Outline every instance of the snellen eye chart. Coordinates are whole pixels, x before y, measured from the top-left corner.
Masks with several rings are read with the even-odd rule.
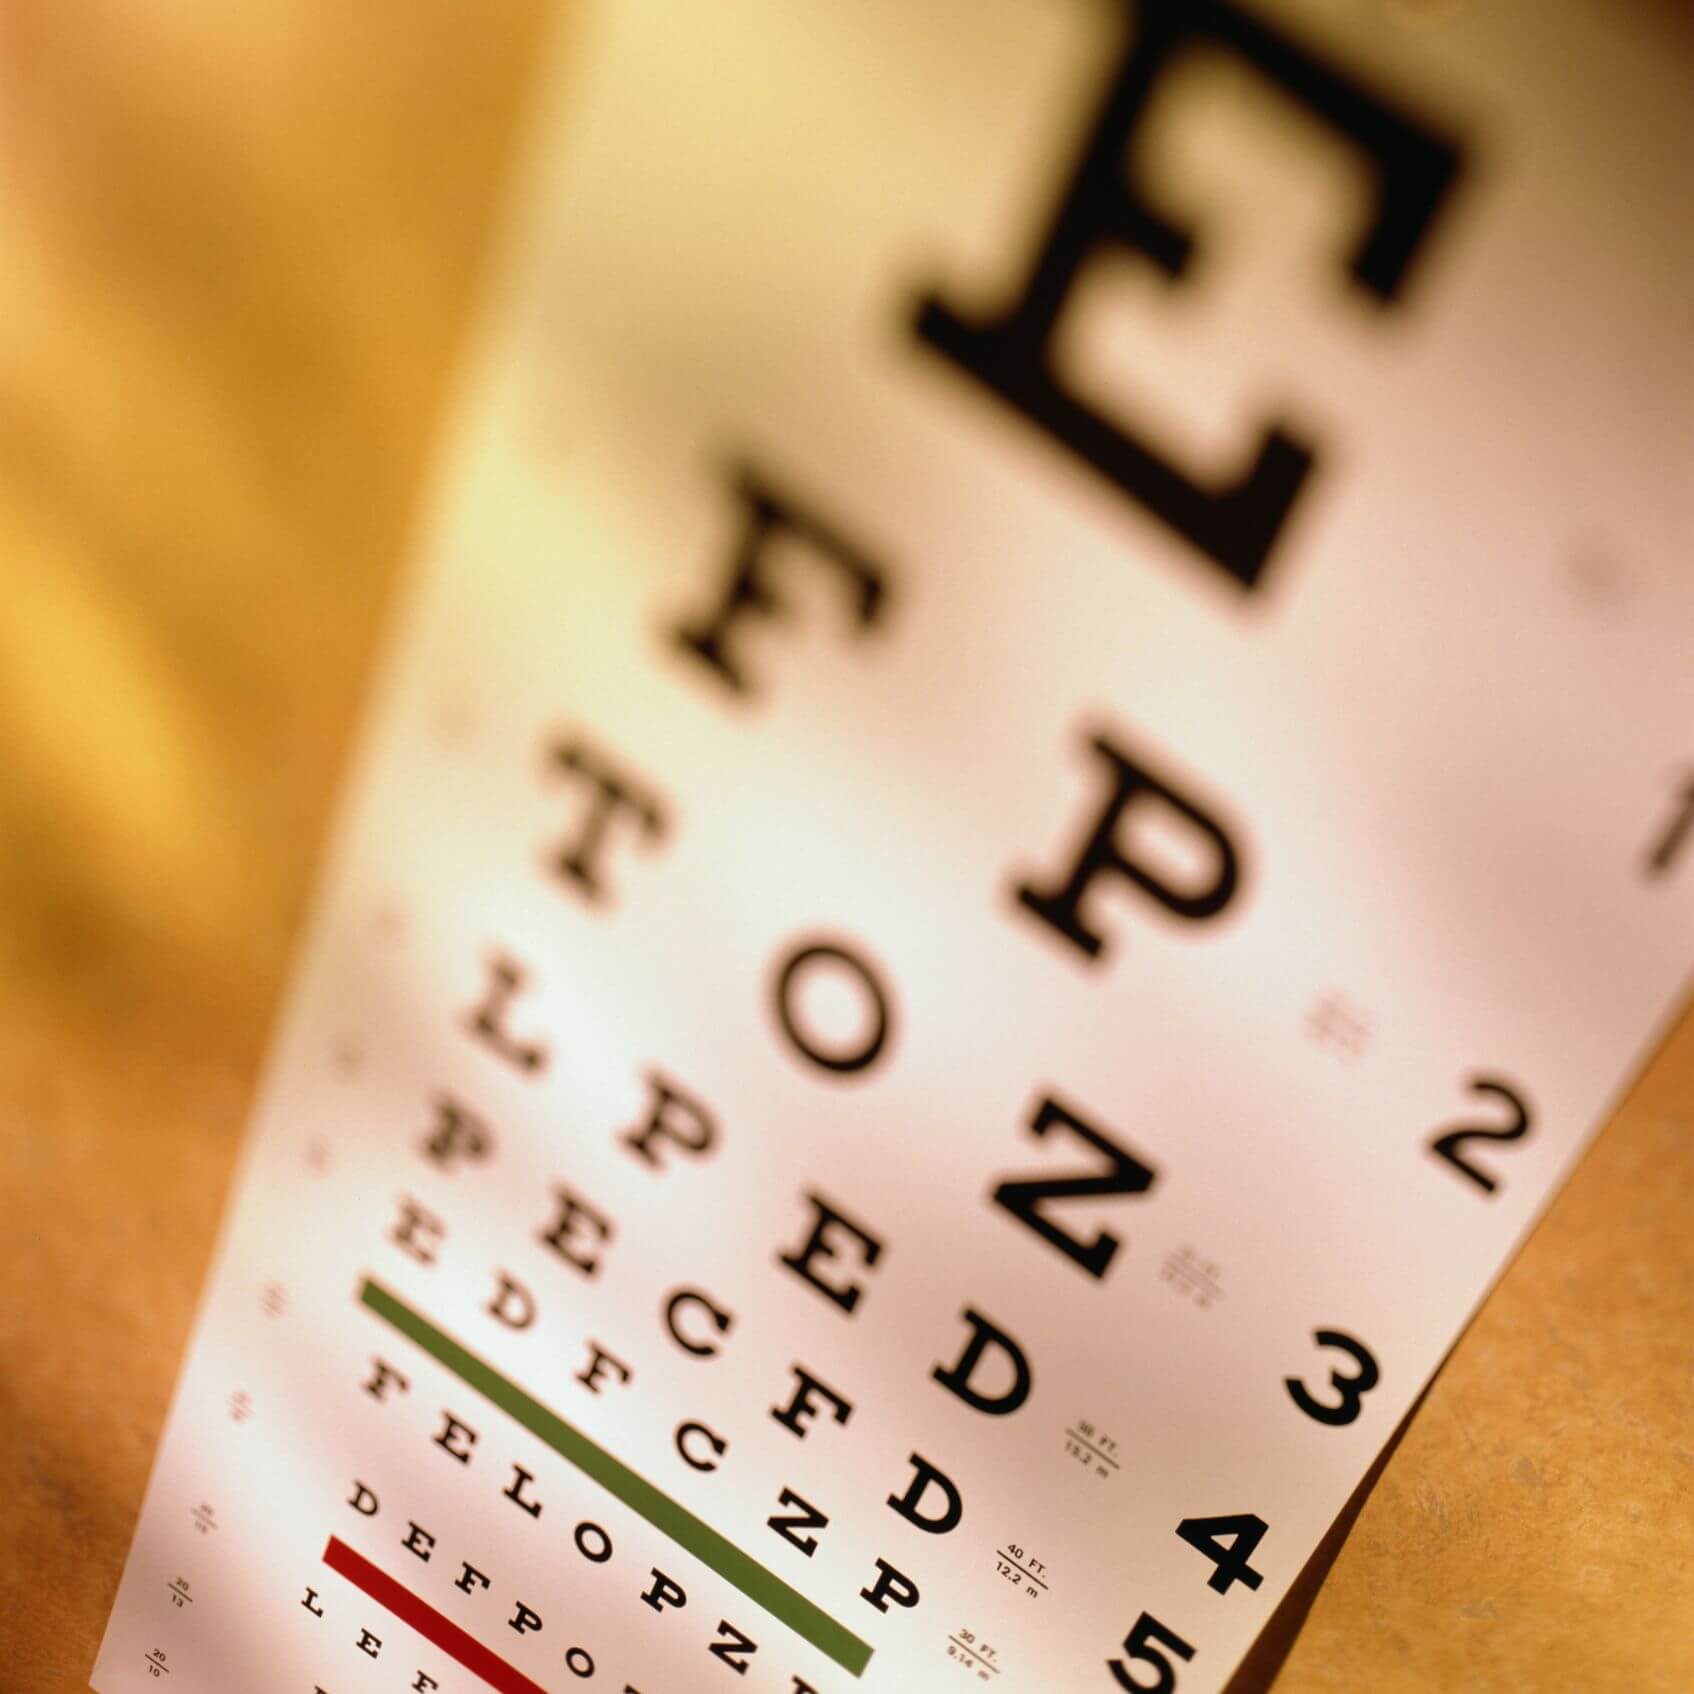
[[[1681,1002],[1694,964],[1694,352],[1687,83],[1622,10],[1518,0],[1459,9],[1220,0],[586,0],[561,19],[378,689],[94,1682],[100,1694],[376,1694],[1218,1691]]]

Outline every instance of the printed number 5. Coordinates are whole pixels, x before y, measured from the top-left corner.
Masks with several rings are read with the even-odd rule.
[[[1315,1420],[1328,1425],[1340,1426],[1352,1423],[1360,1414],[1362,1397],[1379,1383],[1380,1375],[1378,1365],[1371,1351],[1355,1338],[1337,1330],[1321,1329],[1314,1332],[1314,1339],[1319,1346],[1339,1349],[1349,1354],[1359,1367],[1356,1374],[1347,1376],[1338,1371],[1331,1371],[1330,1384],[1341,1396],[1338,1404],[1326,1404],[1314,1399],[1301,1380],[1293,1377],[1285,1379],[1285,1388],[1300,1410]]]
[[[1135,1694],[1171,1694],[1176,1686],[1176,1673],[1168,1658],[1151,1641],[1159,1642],[1184,1661],[1194,1657],[1194,1648],[1143,1611],[1123,1643],[1124,1652],[1129,1659],[1153,1666],[1158,1680],[1147,1682],[1134,1679],[1121,1658],[1106,1662],[1120,1687]]]

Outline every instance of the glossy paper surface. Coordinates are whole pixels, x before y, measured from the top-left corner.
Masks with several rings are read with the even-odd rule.
[[[1433,25],[1395,7],[1162,5],[628,0],[581,8],[542,79],[532,146],[370,725],[94,1684],[101,1694],[514,1689],[1218,1690],[1673,1012],[1694,964],[1694,343],[1687,334],[1687,86],[1604,6],[1472,6]]]

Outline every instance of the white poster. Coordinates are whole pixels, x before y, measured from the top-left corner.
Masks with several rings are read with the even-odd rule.
[[[574,7],[551,68],[410,583],[94,1682],[100,1693],[766,1692],[1219,1690],[1677,1006],[1694,961],[1694,363],[1689,88],[1611,6],[1514,0],[1459,9],[1210,0],[610,0]]]

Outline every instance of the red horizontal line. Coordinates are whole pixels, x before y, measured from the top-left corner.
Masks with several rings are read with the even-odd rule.
[[[501,1694],[547,1694],[546,1690],[499,1657],[443,1615],[333,1535],[326,1544],[322,1562]]]

